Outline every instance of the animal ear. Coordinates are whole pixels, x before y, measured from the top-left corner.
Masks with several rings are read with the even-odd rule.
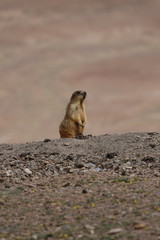
[[[75,91],[72,95],[73,97],[77,95],[78,94],[80,94],[80,91]]]

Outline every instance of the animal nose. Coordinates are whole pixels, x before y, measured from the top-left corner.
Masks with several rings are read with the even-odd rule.
[[[84,97],[84,99],[87,95],[88,94],[84,91],[83,95]]]

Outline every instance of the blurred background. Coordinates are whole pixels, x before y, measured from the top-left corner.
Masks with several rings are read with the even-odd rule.
[[[154,0],[47,0],[0,0],[0,143],[15,143],[42,140],[46,138],[59,138],[58,127],[64,116],[66,106],[72,93],[76,90],[85,90],[88,94],[86,101],[86,111],[88,119],[85,134],[99,135],[109,133],[117,133],[147,131],[160,131],[160,0]]]

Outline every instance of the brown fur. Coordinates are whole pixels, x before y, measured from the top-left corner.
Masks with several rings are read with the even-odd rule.
[[[65,117],[64,118],[60,125],[59,130],[61,139],[62,138],[74,138],[78,136],[79,135],[83,135],[84,128],[86,123],[86,116],[85,112],[84,103],[83,103],[86,96],[86,92],[82,91],[77,91],[72,94],[69,104],[67,105]]]

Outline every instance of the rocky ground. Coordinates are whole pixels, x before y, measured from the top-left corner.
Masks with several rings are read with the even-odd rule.
[[[160,239],[160,138],[160,133],[131,133],[120,135],[104,135],[95,137],[87,136],[83,139],[57,139],[53,140],[47,139],[43,141],[23,144],[0,144],[0,161],[1,165],[0,172],[0,240],[16,239],[31,240],[52,239],[63,240],[82,239],[86,240],[93,239],[104,240],[123,239],[156,240]]]

